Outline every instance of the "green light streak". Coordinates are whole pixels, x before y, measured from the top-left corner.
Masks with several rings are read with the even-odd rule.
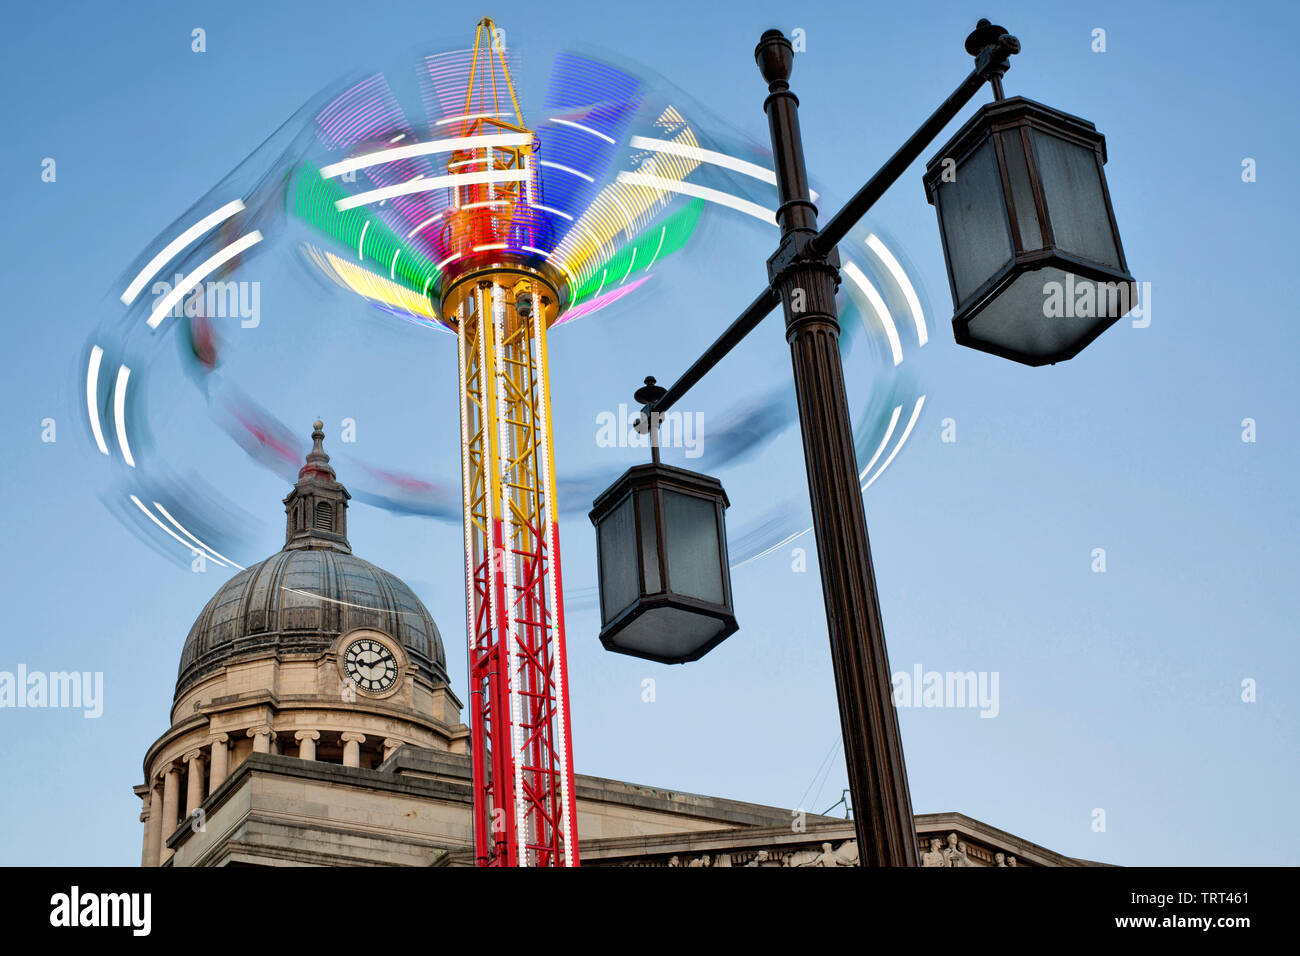
[[[638,271],[647,271],[660,259],[680,249],[689,240],[700,220],[704,206],[704,200],[694,199],[669,217],[662,229],[649,228],[634,241],[625,245],[576,289],[571,292],[571,307],[585,297],[595,294],[601,285],[605,274],[622,275],[619,286],[630,276],[636,261],[648,263]]]
[[[415,293],[423,295],[431,277],[437,278],[438,272],[435,265],[394,232],[370,211],[360,208],[340,212],[334,204],[349,194],[340,184],[322,177],[318,168],[308,162],[298,167],[291,198],[286,195],[286,203],[290,212],[318,231],[333,238],[349,250],[350,257],[356,257],[364,229],[365,237],[362,261],[373,264],[375,273],[398,282]],[[397,250],[402,251],[393,270],[393,259]]]

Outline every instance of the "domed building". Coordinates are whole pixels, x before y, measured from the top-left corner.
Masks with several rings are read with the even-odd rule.
[[[189,817],[250,754],[290,754],[300,759],[354,768],[375,768],[401,744],[454,754],[466,754],[470,730],[460,722],[461,703],[448,686],[444,642],[430,613],[402,579],[353,554],[348,537],[348,495],[323,449],[323,424],[318,421],[312,434],[313,446],[284,505],[287,519],[284,548],[270,557],[237,573],[218,590],[196,619],[182,650],[169,730],[147,751],[144,775],[155,783],[146,796],[162,818]],[[147,866],[170,857],[161,826],[146,834],[143,858]]]
[[[316,421],[305,463],[284,503],[287,535],[281,551],[231,577],[203,608],[184,642],[168,728],[144,754],[144,783],[133,789],[142,800],[143,866],[300,865],[472,865],[470,730],[461,721],[461,703],[448,685],[444,644],[436,624],[415,593],[398,577],[354,555],[348,537],[348,495],[323,448],[323,423]],[[850,820],[579,775],[575,778],[579,852],[582,865],[649,866],[855,866],[854,826]],[[1089,866],[957,813],[917,815],[916,832],[925,866]]]

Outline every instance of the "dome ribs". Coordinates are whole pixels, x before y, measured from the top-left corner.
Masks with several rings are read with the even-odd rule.
[[[289,539],[280,551],[229,578],[204,606],[188,635],[180,657],[176,698],[207,675],[233,662],[271,649],[291,653],[325,652],[341,634],[364,627],[382,631],[405,647],[417,672],[438,683],[447,683],[445,651],[436,622],[411,588],[397,576],[354,555],[344,535],[336,533],[330,540],[313,533],[295,536],[297,503],[292,492],[285,505],[289,515]],[[320,461],[321,425],[313,432],[315,460],[300,478],[300,485],[313,494],[322,490],[345,509],[348,494],[341,484],[323,487],[317,480],[334,476],[327,459]]]

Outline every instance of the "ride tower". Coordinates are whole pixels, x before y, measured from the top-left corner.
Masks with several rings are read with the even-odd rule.
[[[463,116],[457,119],[460,141],[447,162],[457,181],[441,232],[447,253],[436,308],[458,335],[460,410],[474,800],[473,819],[476,864],[483,866],[577,866],[578,853],[547,355],[547,332],[569,304],[566,272],[549,263],[537,160],[539,142],[525,125],[494,21],[485,18],[478,23]]]

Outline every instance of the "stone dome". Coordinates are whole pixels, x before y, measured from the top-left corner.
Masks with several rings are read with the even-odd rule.
[[[435,682],[447,682],[444,648],[438,628],[421,601],[400,578],[354,555],[332,550],[286,549],[236,574],[222,586],[204,608],[189,633],[181,657],[176,696],[235,657],[268,649],[288,654],[323,652],[339,634],[361,627],[377,628],[399,641],[408,652],[416,670]]]
[[[270,650],[282,655],[323,653],[339,635],[360,627],[379,629],[394,638],[406,649],[416,672],[435,683],[447,683],[445,653],[438,627],[423,604],[400,578],[352,554],[347,535],[347,503],[350,495],[338,481],[322,447],[323,425],[316,421],[312,449],[294,487],[284,502],[287,516],[286,543],[280,552],[237,573],[220,588],[198,616],[183,647],[175,697],[235,659]]]

